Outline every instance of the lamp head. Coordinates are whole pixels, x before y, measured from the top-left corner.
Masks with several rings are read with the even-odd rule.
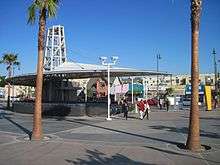
[[[111,59],[114,64],[117,62],[118,58],[118,56],[112,56]]]
[[[213,53],[211,54],[216,54],[215,48],[213,48]]]
[[[106,63],[107,59],[108,58],[103,56],[99,58],[102,64]]]

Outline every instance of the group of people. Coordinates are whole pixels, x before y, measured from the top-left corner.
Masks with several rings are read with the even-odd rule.
[[[139,111],[141,121],[142,120],[146,117],[144,116],[147,116],[148,121],[149,119],[149,113],[150,107],[147,101],[147,100],[140,99],[142,100],[138,101],[137,102],[137,107]]]
[[[166,110],[169,111],[169,109],[170,103],[168,98],[163,99],[165,98],[160,98],[159,101],[159,105],[161,110],[163,107],[166,107]]]
[[[148,120],[149,118],[149,111],[150,107],[147,101],[148,100],[145,100],[141,99],[140,101],[136,101],[137,107],[140,115],[140,119],[143,120],[145,117],[146,115]],[[129,107],[128,103],[126,99],[122,99],[120,103],[122,108],[122,112],[124,113],[124,117],[127,121],[128,115],[128,111]]]

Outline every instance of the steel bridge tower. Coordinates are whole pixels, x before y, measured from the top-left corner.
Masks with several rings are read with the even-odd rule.
[[[55,25],[55,26],[50,27],[47,32],[46,45],[45,49],[44,62],[44,70],[46,71],[50,71],[54,70],[54,68],[60,65],[66,61],[67,61],[66,56],[66,47],[65,42],[64,27],[59,25]]]

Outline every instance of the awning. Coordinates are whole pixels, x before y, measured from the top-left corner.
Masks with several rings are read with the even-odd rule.
[[[45,71],[44,74],[44,81],[54,79],[52,80],[73,79],[94,78],[97,77],[107,77],[107,67],[102,65],[87,64],[81,63],[69,62],[65,62],[54,70],[52,71]],[[111,77],[123,77],[140,76],[161,75],[171,75],[170,73],[164,72],[159,72],[146,70],[142,70],[130,68],[114,67],[110,68],[110,73]],[[36,77],[36,73],[29,73],[31,74],[26,74],[12,77],[7,79],[7,82],[11,82],[9,83],[13,85],[18,85],[35,86]]]

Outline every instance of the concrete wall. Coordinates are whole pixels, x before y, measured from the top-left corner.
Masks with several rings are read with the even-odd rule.
[[[18,102],[14,102],[12,105],[12,110],[15,112],[24,113],[29,114],[33,114],[34,110],[34,104],[32,103]]]
[[[86,103],[86,115],[91,116],[96,116],[107,115],[107,103]]]
[[[54,103],[43,103],[42,110],[42,115],[45,116],[84,116],[86,115],[90,116],[94,116],[107,115],[107,103],[76,103],[72,104]],[[13,108],[12,108],[14,112],[29,114],[33,114],[34,112],[34,103],[18,102],[14,102],[13,104]]]

